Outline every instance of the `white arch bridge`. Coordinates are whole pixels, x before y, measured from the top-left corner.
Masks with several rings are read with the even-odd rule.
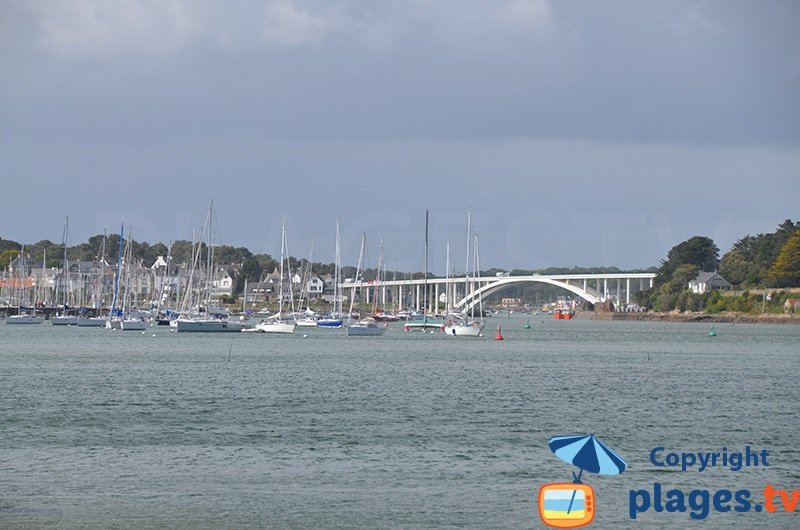
[[[638,291],[652,287],[656,273],[614,273],[610,274],[581,274],[502,276],[479,278],[435,278],[408,280],[397,280],[376,282],[346,282],[340,285],[343,293],[350,297],[358,296],[357,300],[370,301],[376,296],[383,307],[420,310],[424,307],[437,312],[445,307],[448,299],[455,301],[449,306],[456,310],[468,310],[475,306],[480,299],[510,286],[532,283],[543,283],[560,287],[593,304],[610,300],[617,306],[631,304],[632,296]]]

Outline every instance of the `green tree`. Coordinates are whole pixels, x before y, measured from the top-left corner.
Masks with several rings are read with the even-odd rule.
[[[759,234],[755,236],[748,235],[738,240],[729,252],[722,257],[719,269],[720,273],[733,284],[746,286],[763,286],[767,279],[769,271],[781,249],[796,230],[800,229],[800,222],[796,223],[787,218],[772,234]]]
[[[258,282],[261,278],[262,273],[264,272],[264,266],[252,255],[243,261],[240,273],[237,279],[235,290],[236,293],[243,293],[245,282]]]
[[[19,249],[7,249],[0,252],[0,268],[7,269],[12,261],[20,254],[21,250]]]
[[[193,253],[192,252],[192,242],[185,240],[180,240],[173,242],[171,249],[171,257],[175,263],[190,264]]]
[[[770,283],[777,287],[789,287],[800,286],[800,230],[796,230],[787,241],[780,250],[774,263],[770,270],[769,275]]]
[[[18,250],[21,248],[21,244],[17,243],[17,242],[0,238],[0,252],[8,250]]]
[[[711,239],[703,236],[695,236],[675,246],[668,252],[666,260],[662,260],[658,273],[662,284],[670,281],[674,272],[682,265],[693,265],[701,271],[712,271],[718,269],[719,259],[719,250]]]
[[[660,312],[668,312],[674,310],[678,295],[673,294],[669,293],[663,293],[656,296],[653,305],[653,310]]]
[[[690,281],[697,277],[698,271],[698,267],[693,264],[682,264],[676,268],[672,275],[671,279],[661,287],[661,291],[665,293],[677,294],[687,290]]]

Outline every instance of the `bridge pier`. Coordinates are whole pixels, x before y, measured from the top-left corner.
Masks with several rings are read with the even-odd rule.
[[[631,295],[630,286],[630,278],[626,278],[626,306],[630,305],[631,301],[631,298],[630,293]]]

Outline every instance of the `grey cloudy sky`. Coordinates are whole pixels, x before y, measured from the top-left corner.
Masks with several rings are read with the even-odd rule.
[[[508,0],[280,0],[276,1],[144,0],[0,0],[0,176],[3,198],[0,237],[27,242],[60,239],[66,214],[73,243],[118,226],[123,217],[137,239],[153,242],[192,238],[192,227],[203,223],[209,199],[214,199],[221,243],[246,246],[255,252],[280,253],[280,223],[286,218],[291,253],[302,257],[315,240],[315,260],[332,261],[335,219],[342,218],[344,262],[356,262],[361,231],[367,231],[371,260],[377,260],[377,242],[383,235],[389,267],[422,270],[425,209],[431,210],[431,270],[444,275],[445,241],[451,241],[452,259],[463,269],[467,208],[472,209],[484,267],[609,266],[632,268],[656,265],[672,246],[696,234],[713,238],[724,254],[741,235],[773,231],[785,218],[800,218],[800,4],[796,2],[676,1],[669,2]]]

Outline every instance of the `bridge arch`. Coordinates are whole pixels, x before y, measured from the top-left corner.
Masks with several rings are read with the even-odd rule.
[[[493,278],[490,283],[468,294],[456,303],[456,308],[464,311],[468,311],[474,307],[483,296],[488,296],[511,285],[527,283],[544,283],[562,288],[569,291],[590,303],[595,304],[601,301],[599,295],[593,293],[591,289],[584,289],[576,285],[546,277],[508,277],[497,280]]]

